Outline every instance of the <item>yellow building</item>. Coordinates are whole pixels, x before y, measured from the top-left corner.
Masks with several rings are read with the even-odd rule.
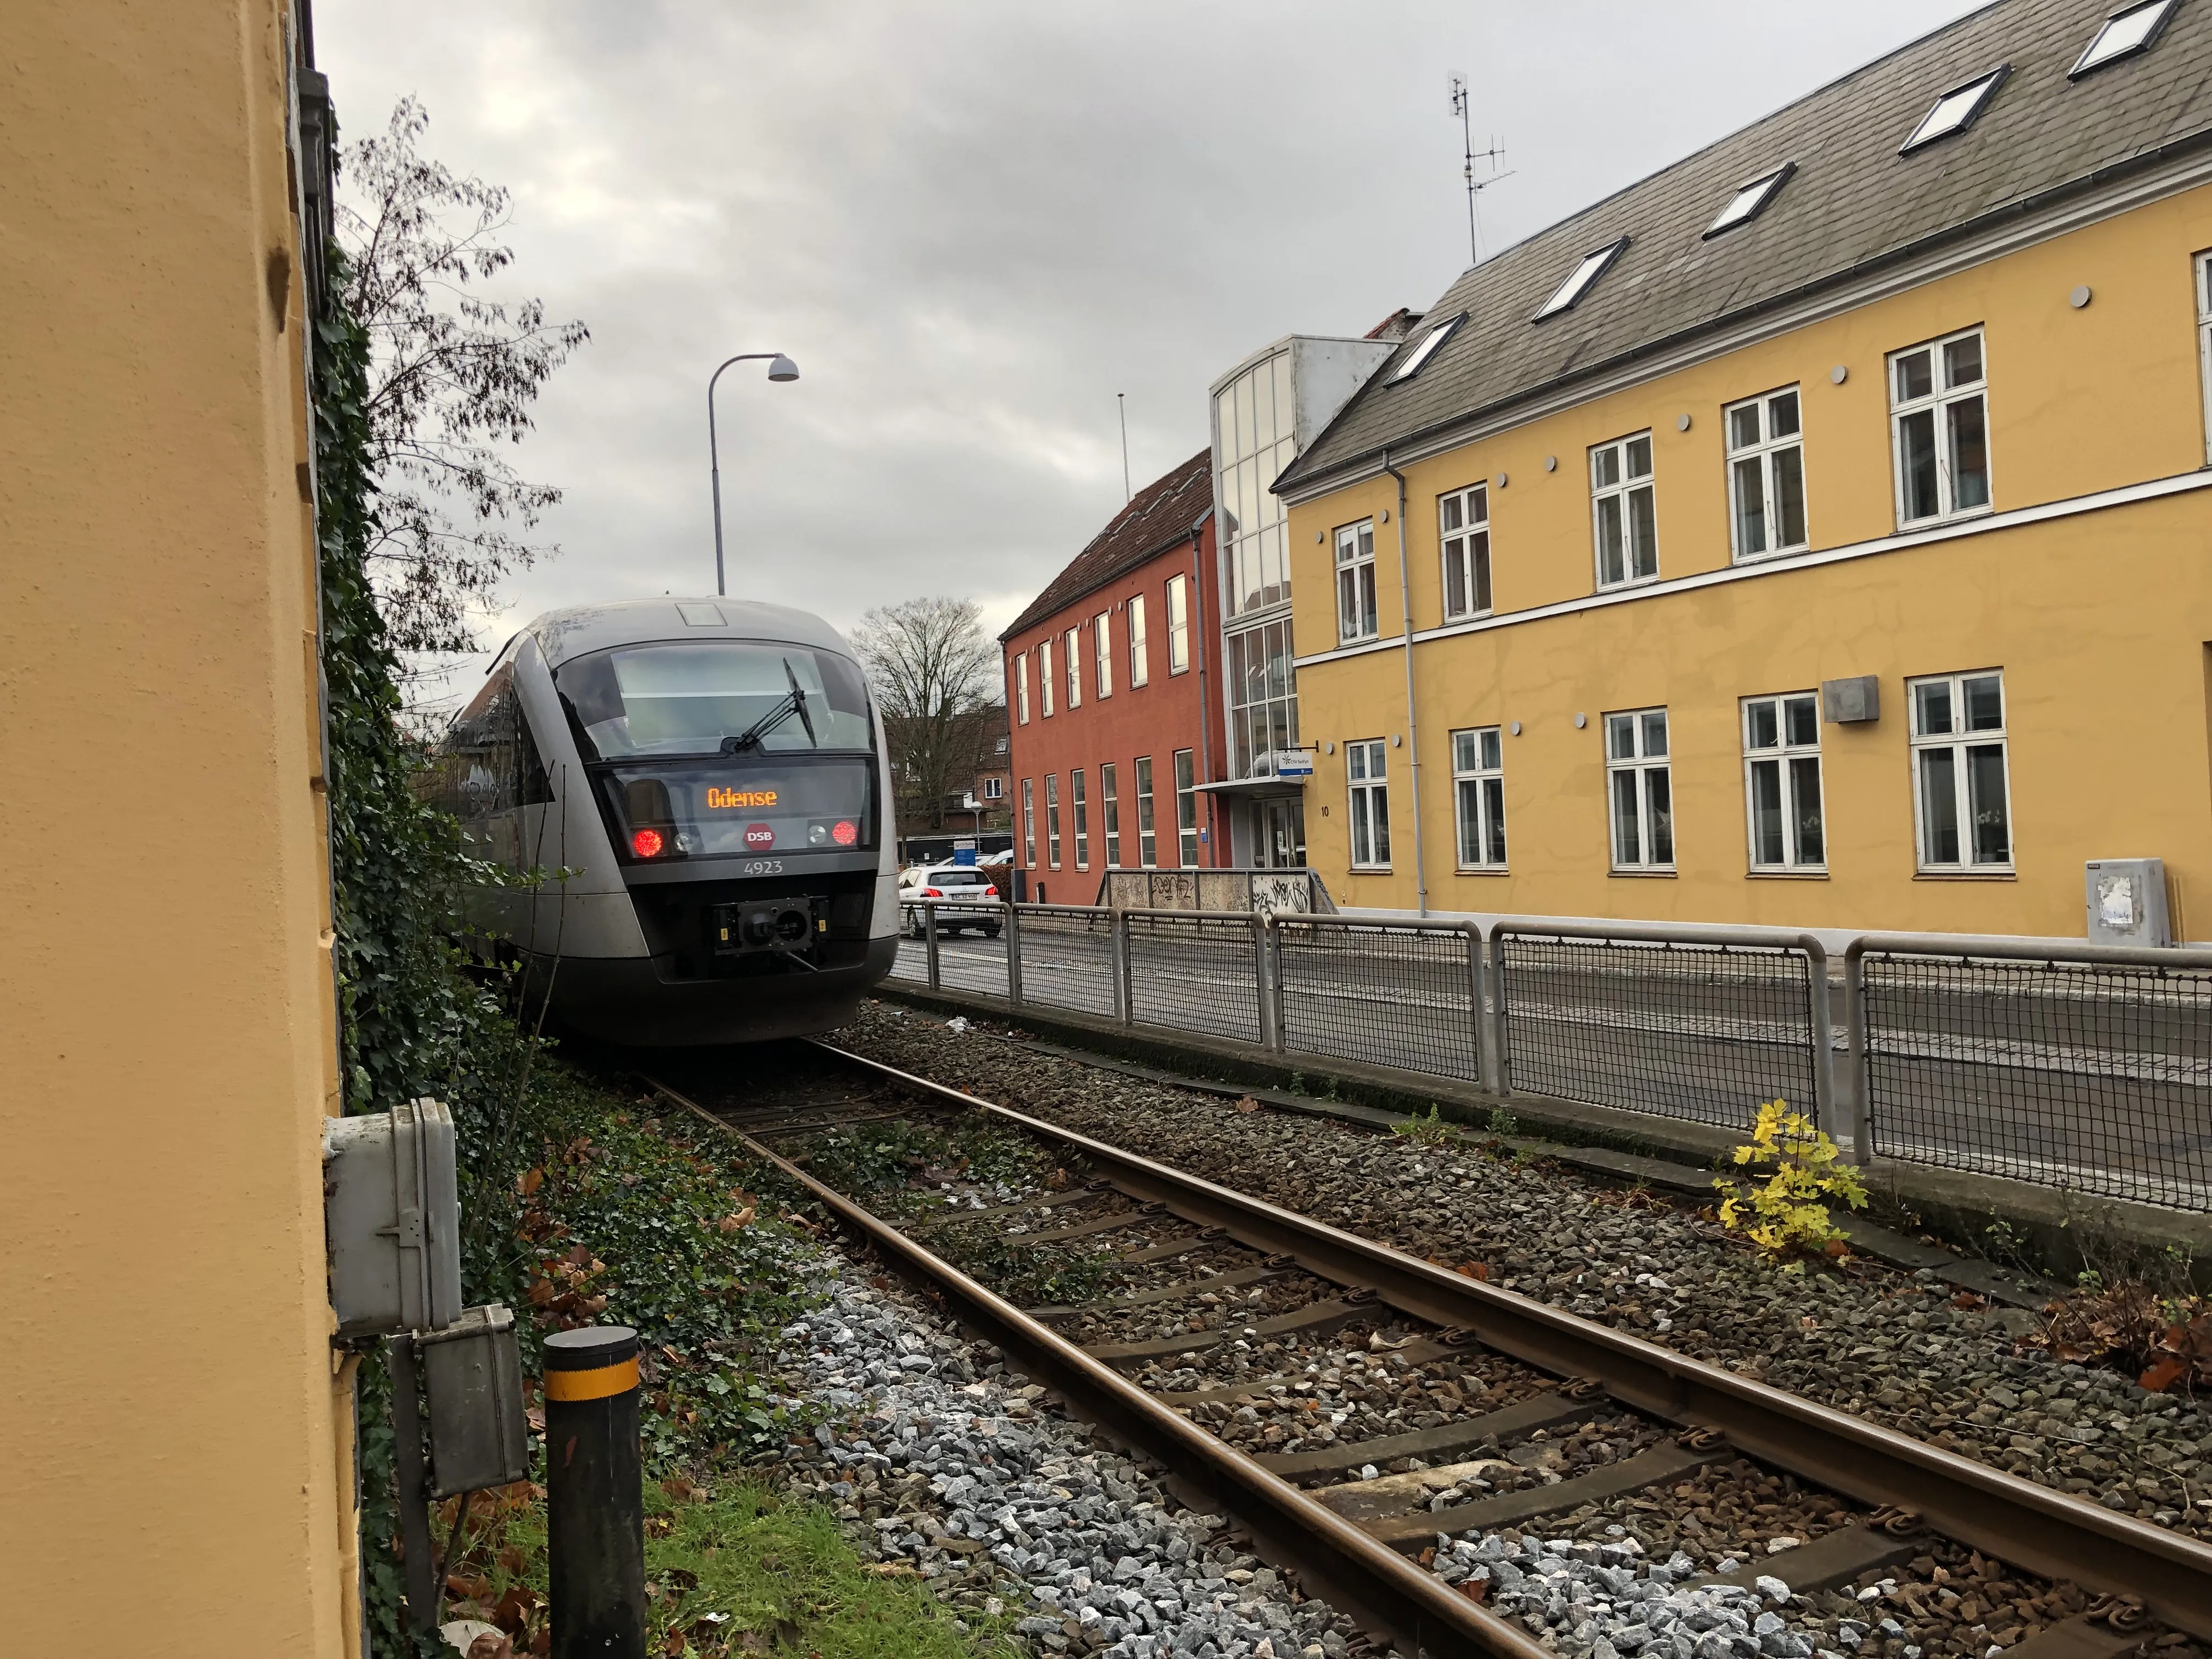
[[[2212,514],[2206,410],[2212,359],[2212,10],[2170,0],[2000,0],[1468,270],[1274,488],[1289,502],[1302,740],[1317,751],[1305,817],[1312,865],[1353,906],[2068,936],[2084,932],[2084,862],[2120,856],[2164,860],[2174,938],[2212,939]]]
[[[349,1376],[331,1346],[319,1150],[325,1112],[337,1109],[316,659],[316,591],[306,370],[303,216],[327,215],[319,100],[299,19],[282,0],[214,6],[39,0],[8,10],[9,86],[0,118],[0,839],[11,849],[0,883],[0,1258],[7,1261],[9,1345],[0,1401],[0,1652],[338,1656],[358,1650]]]

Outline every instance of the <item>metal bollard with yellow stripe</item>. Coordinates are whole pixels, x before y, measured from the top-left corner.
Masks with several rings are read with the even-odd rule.
[[[624,1327],[597,1327],[552,1334],[544,1345],[551,1647],[555,1659],[644,1659],[646,1638],[641,1451],[639,1410],[639,1346],[635,1332]]]

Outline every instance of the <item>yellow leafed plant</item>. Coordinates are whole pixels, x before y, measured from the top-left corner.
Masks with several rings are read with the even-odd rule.
[[[1786,1102],[1778,1098],[1759,1107],[1751,1141],[1733,1150],[1732,1163],[1746,1173],[1743,1180],[1719,1176],[1714,1184],[1724,1194],[1718,1212],[1723,1224],[1776,1257],[1821,1252],[1843,1237],[1831,1218],[1830,1204],[1838,1201],[1863,1209],[1868,1198],[1856,1170],[1842,1163],[1838,1144],[1805,1116],[1789,1111]]]

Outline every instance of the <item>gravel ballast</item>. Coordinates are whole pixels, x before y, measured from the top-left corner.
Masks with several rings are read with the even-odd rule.
[[[879,1559],[921,1574],[957,1613],[979,1620],[1018,1613],[1017,1632],[1044,1652],[1143,1659],[1335,1659],[1370,1650],[1352,1624],[1236,1547],[1219,1516],[1193,1514],[1085,1425],[1063,1417],[992,1347],[971,1341],[904,1287],[832,1254],[817,1267],[821,1305],[781,1332],[775,1372],[781,1404],[827,1410],[811,1437],[777,1454],[777,1466],[794,1492],[834,1504],[849,1528],[872,1539]]]
[[[959,1031],[906,1009],[871,1002],[839,1040],[857,1052],[1157,1158],[1198,1176],[1453,1266],[1478,1266],[1492,1282],[2147,1521],[2202,1535],[2212,1530],[2212,1428],[2194,1401],[2146,1392],[2118,1373],[2014,1350],[2035,1315],[1988,1307],[1929,1273],[1907,1273],[1861,1259],[1791,1273],[1751,1252],[1691,1210],[1627,1194],[1553,1167],[1486,1156],[1477,1137],[1431,1146],[1298,1115],[1243,1112],[1211,1095],[1140,1081],[1015,1044],[979,1023]]]

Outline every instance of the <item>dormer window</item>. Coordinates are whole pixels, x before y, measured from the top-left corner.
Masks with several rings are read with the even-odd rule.
[[[2008,75],[2010,64],[2006,64],[1940,95],[1901,148],[1899,154],[1908,154],[1936,140],[1966,130],[1976,119]]]
[[[2147,51],[2154,43],[2173,10],[2176,0],[2143,0],[2142,3],[2128,6],[2108,17],[2069,73],[2069,80],[2079,77],[2114,61]]]
[[[1791,161],[1741,186],[1703,234],[1704,239],[1711,239],[1750,221],[1763,210],[1794,173],[1796,164]]]
[[[1466,319],[1463,313],[1432,328],[1411,353],[1389,377],[1386,385],[1394,386],[1410,380],[1417,375]]]
[[[1540,321],[1574,307],[1629,244],[1630,239],[1625,236],[1587,254],[1536,314],[1533,320]]]

